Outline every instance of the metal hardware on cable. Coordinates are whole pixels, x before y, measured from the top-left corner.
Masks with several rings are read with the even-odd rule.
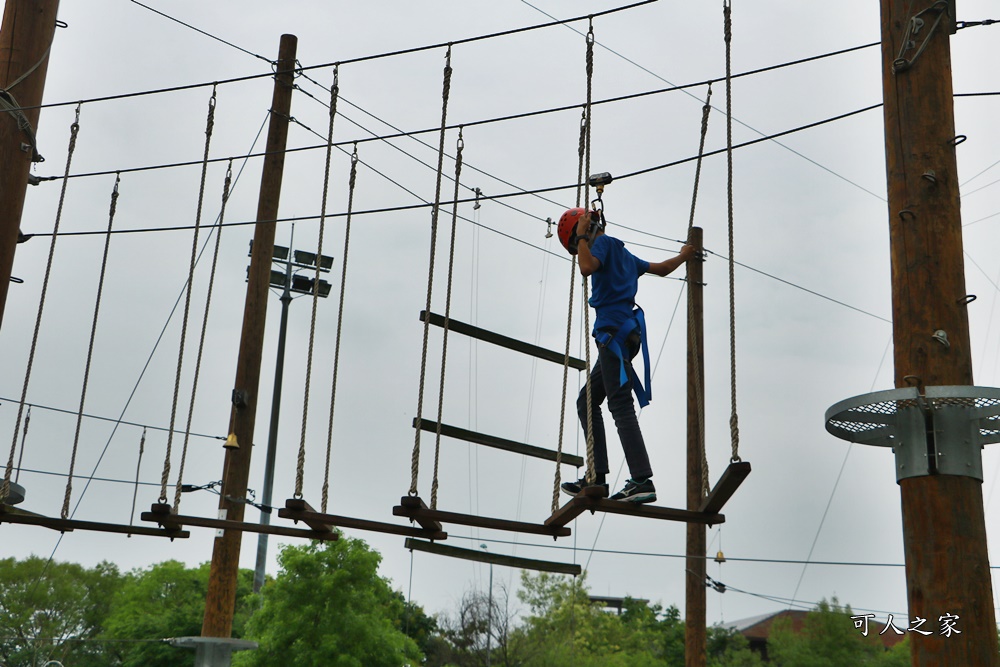
[[[65,168],[42,286],[25,376],[14,429],[10,454],[4,476],[3,482],[0,486],[0,503],[10,495],[10,481],[16,450],[17,436],[19,432],[37,345],[54,255],[55,248],[60,226],[71,164],[75,149],[80,126],[79,122],[81,109],[81,105],[77,104],[74,122],[70,125],[70,137]]]
[[[443,172],[444,147],[447,127],[447,113],[452,72],[451,61],[452,47],[449,43],[446,54],[446,64],[444,70],[442,92],[442,109],[439,136],[438,159],[436,175],[435,198],[431,213],[431,239],[425,312],[430,314],[436,249],[437,226],[440,204],[440,196]],[[430,318],[426,316],[424,323],[417,410],[416,419],[422,419],[423,400],[425,384]],[[421,429],[416,428],[414,445],[411,457],[411,483],[408,495],[417,497]]]
[[[924,51],[947,11],[949,4],[948,0],[938,0],[929,7],[912,16],[907,23],[897,58],[892,62],[892,73],[899,73],[911,68],[915,62]],[[937,13],[931,26],[918,46],[915,39],[925,27],[925,20],[920,17],[930,12]],[[906,53],[914,49],[916,49],[911,58],[904,57]]]

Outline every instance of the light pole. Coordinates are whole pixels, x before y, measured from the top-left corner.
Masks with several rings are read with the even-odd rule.
[[[289,247],[274,246],[273,261],[282,265],[283,271],[271,270],[270,286],[283,289],[280,299],[282,305],[276,358],[276,364],[268,440],[266,453],[260,525],[269,525],[270,521],[274,467],[276,455],[276,443],[279,419],[289,304],[293,301],[292,291],[301,294],[313,294],[315,278],[295,275],[293,269],[315,271],[318,262],[320,272],[329,272],[333,262],[333,257],[293,250],[294,228],[293,224]],[[268,537],[267,533],[259,533],[253,589],[258,593],[264,583]],[[330,284],[320,279],[318,286],[318,296],[325,298],[330,294]]]
[[[492,604],[493,600],[492,595],[493,573],[493,565],[491,562],[489,565],[490,570],[489,579],[488,606],[488,619],[487,642],[487,663],[488,667],[491,665],[491,647],[492,625]],[[480,548],[487,551],[487,545],[481,542]]]

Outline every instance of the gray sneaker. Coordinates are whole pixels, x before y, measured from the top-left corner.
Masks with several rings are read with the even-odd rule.
[[[611,496],[610,499],[638,504],[642,504],[655,502],[656,498],[655,487],[651,479],[647,479],[641,482],[637,482],[629,478],[622,490]]]

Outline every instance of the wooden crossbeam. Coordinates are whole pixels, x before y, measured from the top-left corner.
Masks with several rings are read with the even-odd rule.
[[[737,461],[730,463],[720,479],[703,501],[698,511],[709,514],[717,514],[750,473],[751,469],[750,463],[745,461]]]
[[[565,354],[521,341],[484,329],[460,322],[449,317],[448,322],[448,329],[467,336],[562,365],[565,360]],[[428,321],[429,316],[429,323],[443,328],[445,323],[445,317],[431,312],[428,317],[427,311],[421,311],[420,316],[421,321]],[[587,370],[586,360],[570,357],[568,361],[569,367],[579,370]]]
[[[581,574],[583,568],[578,564],[572,564],[537,560],[492,553],[481,550],[466,549],[442,544],[430,543],[412,539],[406,539],[405,548],[445,556],[494,564],[521,569],[525,569],[570,574],[575,576]]]
[[[87,521],[50,517],[0,505],[0,523],[6,523],[28,525],[36,525],[63,532],[70,532],[77,530],[112,533],[130,535],[140,535],[183,539],[189,537],[190,533],[186,530],[150,527]]]
[[[442,524],[438,521],[419,515],[409,517],[412,521],[416,521],[424,530],[439,531],[443,530]],[[399,505],[410,510],[428,510],[426,504],[417,496],[403,496]],[[398,515],[396,513],[394,507],[394,515]]]
[[[245,532],[273,534],[283,536],[331,541],[340,538],[337,533],[330,531],[319,531],[293,528],[285,526],[228,520],[224,519],[171,514],[170,505],[158,503],[153,505],[152,512],[143,512],[140,516],[141,520],[158,523],[165,528],[178,529],[182,526],[193,526]]]
[[[409,507],[406,502],[409,497],[404,497],[401,505],[393,508],[393,515],[406,517],[419,521],[426,520],[500,530],[504,531],[545,535],[554,537],[567,536],[571,534],[571,530],[563,525],[553,526],[525,522],[444,511],[422,507],[412,507],[412,500]]]
[[[412,537],[420,537],[432,540],[443,540],[447,538],[447,533],[439,529],[416,528],[389,523],[328,514],[316,512],[303,499],[292,499],[286,500],[286,508],[279,510],[280,517],[304,522],[311,526],[319,525],[334,526]]]
[[[546,526],[564,526],[587,510],[593,512],[597,511],[688,523],[701,523],[711,525],[725,522],[724,515],[669,508],[607,499],[598,494],[604,490],[599,487],[585,487],[583,491],[550,516],[545,522]],[[588,491],[593,491],[595,495],[588,495]]]
[[[584,459],[580,456],[564,453],[560,456],[556,451],[476,432],[448,425],[441,424],[441,435],[455,439],[470,442],[546,460],[556,461],[558,457],[562,463],[576,467],[583,467]],[[422,418],[414,418],[413,426],[425,431],[436,432],[437,422]]]

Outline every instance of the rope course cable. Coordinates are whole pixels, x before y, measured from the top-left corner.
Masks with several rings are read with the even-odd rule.
[[[593,25],[591,20],[586,38],[586,102],[585,111],[586,117],[585,126],[585,168],[582,174],[586,177],[590,172],[591,148],[592,108],[593,50],[594,40]],[[593,416],[594,407],[592,399],[591,358],[590,347],[588,343],[585,347],[585,358],[588,371],[585,386],[587,410],[586,459],[587,465],[586,478],[589,483],[595,483],[596,477],[594,454]],[[582,284],[584,307],[584,329],[585,335],[589,335],[590,326],[589,301],[589,287],[587,279],[583,276]],[[589,179],[583,178],[583,201],[584,205],[589,205]]]
[[[443,81],[442,103],[435,198],[432,206],[431,225],[431,236],[427,291],[425,311],[430,314],[434,272],[438,216],[439,210],[447,119],[447,114],[450,91],[450,82],[452,73],[451,60],[452,50],[450,44],[447,50]],[[417,411],[417,419],[422,415],[424,390],[426,377],[426,368],[430,318],[426,317],[424,322]],[[415,440],[411,460],[411,482],[409,496],[417,496],[421,429],[415,429]],[[435,429],[440,433],[440,422]],[[432,503],[431,509],[436,509]]]
[[[732,113],[731,40],[732,35],[731,0],[723,0],[724,22],[724,37],[726,48],[726,107],[727,129],[727,202],[728,206],[729,292],[731,399],[731,413],[730,422],[732,455],[730,461],[739,462],[739,433],[737,403],[736,328],[735,321],[735,300],[734,219]]]
[[[133,489],[133,496],[129,519],[129,526],[134,525],[134,514],[137,501],[137,496],[140,483],[140,475],[142,459],[144,452],[145,445],[147,434],[147,429],[143,428],[139,446],[135,482]]]
[[[443,417],[443,410],[447,355],[454,270],[455,248],[458,206],[457,202],[463,159],[464,142],[463,133],[460,128],[457,143],[455,164],[454,195],[455,202],[452,206],[452,215],[449,246],[449,260],[447,274],[446,298],[443,328],[441,366],[435,435],[434,466],[431,500],[431,507],[436,507],[439,482],[439,471],[441,428]]]
[[[332,449],[332,439],[337,388],[339,363],[346,284],[347,267],[350,242],[351,220],[359,158],[356,147],[351,157],[347,216],[345,226],[345,234],[339,304],[338,309],[337,327],[331,390],[331,406],[329,416],[327,439],[326,459],[322,497],[322,513],[326,513],[329,482],[330,465]]]
[[[698,447],[701,459],[702,481],[702,495],[706,495],[710,492],[709,471],[705,441],[705,423],[704,387],[701,382],[702,372],[700,365],[699,342],[694,311],[694,301],[688,298],[688,318],[689,328],[688,337],[692,347],[690,352],[694,373],[694,385],[697,414],[698,434]],[[709,85],[702,111],[701,128],[698,152],[699,156],[703,154],[707,134],[709,117],[712,108],[711,103],[712,87]],[[697,200],[699,191],[702,162],[700,157],[696,164],[692,198],[688,226],[689,239],[694,224]],[[694,258],[694,261],[703,261],[703,256]]]
[[[333,82],[330,89],[331,99],[328,117],[327,147],[319,224],[315,271],[312,292],[310,325],[306,364],[302,417],[296,475],[294,497],[300,500],[303,496],[304,470],[306,452],[305,448],[310,394],[319,288],[320,283],[321,261],[327,216],[326,212],[329,188],[330,168],[333,144],[332,138],[334,129],[339,91],[339,68],[335,67],[333,71]],[[324,482],[323,510],[325,513],[326,501],[326,482]]]
[[[113,226],[119,195],[120,178],[116,177],[110,201],[108,228],[108,234],[106,235],[98,283],[97,292],[85,366],[80,400],[70,460],[70,464],[61,513],[63,519],[68,518],[72,491],[72,485],[76,462],[83,415],[91,368],[99,314],[106,274],[107,262],[111,239],[110,232]]]
[[[220,227],[216,236],[211,267],[208,281],[208,285],[193,379],[183,443],[180,467],[176,484],[173,508],[178,511],[181,501],[182,495],[182,482],[184,475],[184,468],[191,434],[191,430],[205,342],[221,242],[222,228]],[[224,220],[232,182],[232,163],[230,162],[226,172],[218,220],[221,224]],[[199,199],[199,209],[202,203]]]
[[[171,465],[171,456],[180,386],[189,316],[194,274],[198,255],[198,242],[209,152],[214,125],[214,116],[216,105],[216,90],[214,87],[209,101],[206,125],[202,175],[200,185],[189,267],[185,293],[185,301],[181,327],[177,366],[176,369],[170,419],[161,482],[159,503],[167,503],[167,488]],[[180,467],[183,469],[183,459]],[[176,506],[172,509],[176,513]]]
[[[26,371],[15,424],[9,458],[0,490],[0,503],[10,495],[10,481],[16,449],[16,444],[32,370],[48,288],[59,229],[65,200],[67,179],[64,179],[61,189],[50,245],[29,354]],[[70,127],[70,137],[64,174],[68,175],[70,170],[80,127],[79,121],[81,109],[79,104],[76,109],[75,118]]]

